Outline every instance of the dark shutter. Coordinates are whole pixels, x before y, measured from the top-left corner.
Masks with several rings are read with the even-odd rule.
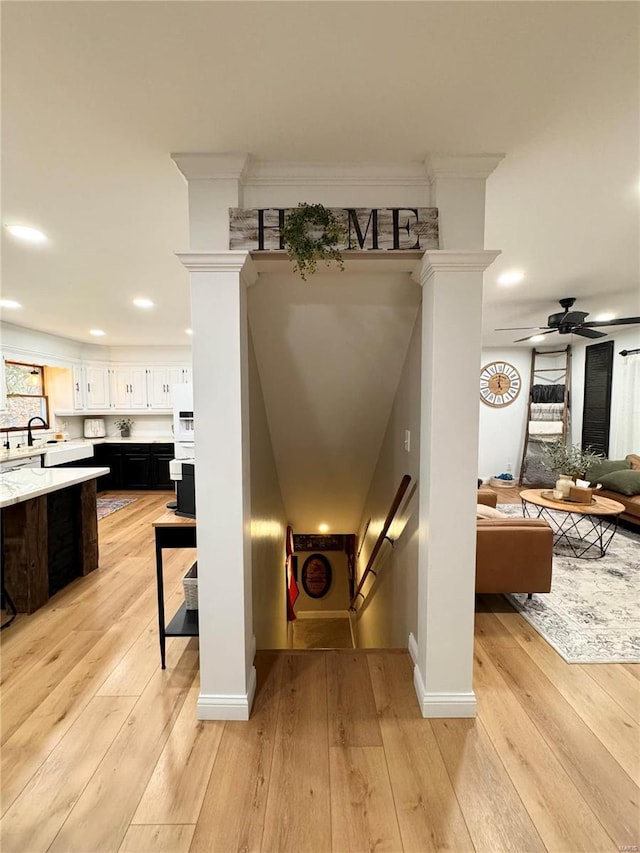
[[[609,341],[585,347],[585,375],[582,438],[582,449],[589,447],[594,451],[608,456],[609,448],[611,391],[614,348],[614,341]]]

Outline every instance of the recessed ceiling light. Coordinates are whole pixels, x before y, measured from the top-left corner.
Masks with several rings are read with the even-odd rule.
[[[612,321],[615,317],[615,313],[603,313],[595,316],[595,321],[602,322]]]
[[[325,523],[321,523],[318,528],[321,533],[327,533],[329,530],[329,525]]]
[[[545,337],[544,335],[535,335],[529,338],[529,342],[533,342],[535,343],[543,341]]]
[[[106,335],[104,331],[100,329],[91,329],[89,333],[93,336],[94,336],[98,337]]]
[[[186,328],[185,331],[187,335],[193,335],[193,330],[190,328]]]
[[[23,306],[15,300],[7,299],[0,299],[0,307],[10,309],[17,309]]]
[[[520,270],[512,270],[506,272],[502,274],[498,277],[498,283],[505,286],[512,285],[516,284],[520,282],[524,279],[524,273]]]
[[[133,304],[137,307],[142,308],[152,308],[154,305],[153,301],[147,298],[137,298],[133,300]]]
[[[31,227],[19,225],[7,225],[6,228],[11,235],[21,240],[36,244],[40,244],[45,243],[48,239],[45,234],[37,229]]]

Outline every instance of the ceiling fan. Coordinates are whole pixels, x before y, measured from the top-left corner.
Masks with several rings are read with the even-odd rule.
[[[542,335],[546,335],[556,332],[562,335],[573,334],[588,338],[596,338],[605,337],[608,333],[596,331],[594,327],[635,324],[640,323],[640,317],[633,317],[614,319],[606,321],[597,321],[585,322],[589,312],[570,311],[576,300],[573,296],[558,300],[564,311],[552,314],[548,317],[547,326],[529,327],[519,327],[496,329],[495,331],[531,330]],[[529,340],[530,336],[513,341],[520,342]]]

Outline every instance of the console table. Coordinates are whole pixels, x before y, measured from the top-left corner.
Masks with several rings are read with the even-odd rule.
[[[163,548],[196,548],[196,519],[179,516],[168,510],[152,522],[155,534],[159,635],[162,670],[166,668],[165,650],[166,644],[166,637],[180,636],[185,637],[199,636],[198,610],[187,610],[184,602],[169,623],[165,625],[163,569]]]

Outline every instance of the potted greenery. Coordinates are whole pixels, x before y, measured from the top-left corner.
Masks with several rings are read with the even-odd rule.
[[[130,437],[130,431],[134,421],[129,418],[120,418],[115,421],[115,426],[120,432],[121,438],[126,438]]]
[[[318,261],[330,262],[334,260],[343,271],[344,263],[338,246],[345,241],[345,233],[343,227],[332,211],[319,204],[301,203],[295,208],[287,212],[281,234],[282,240],[289,257],[294,262],[294,272],[299,272],[302,279],[306,281],[307,276],[316,272]]]
[[[602,454],[594,453],[589,446],[583,451],[579,444],[571,445],[560,438],[542,445],[545,456],[543,463],[546,468],[558,476],[563,475],[567,476],[574,480],[578,477],[582,478],[589,467],[602,458]]]

